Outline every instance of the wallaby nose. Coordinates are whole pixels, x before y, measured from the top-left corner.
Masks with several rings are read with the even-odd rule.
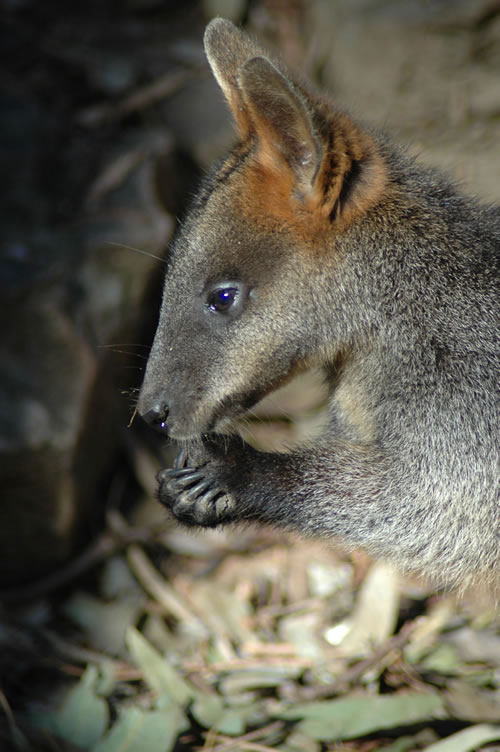
[[[144,410],[140,412],[142,419],[148,423],[151,427],[160,432],[164,433],[168,433],[168,427],[167,420],[169,412],[168,404],[166,396],[163,392],[151,399],[150,404],[146,404]]]

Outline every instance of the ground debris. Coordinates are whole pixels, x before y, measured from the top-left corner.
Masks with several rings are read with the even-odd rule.
[[[264,542],[258,530],[244,532],[245,548],[233,530],[234,547],[228,534],[224,550],[220,537],[208,534],[198,552],[189,555],[183,546],[158,549],[158,528],[153,517],[149,536],[143,515],[139,534],[121,518],[122,545],[101,562],[97,593],[75,592],[62,604],[62,610],[79,631],[68,642],[52,636],[61,674],[72,678],[56,696],[30,710],[22,721],[53,737],[92,752],[202,750],[312,750],[413,750],[429,748],[472,749],[500,737],[500,667],[497,654],[500,620],[490,612],[481,620],[471,604],[433,595],[398,577],[384,565],[363,561],[361,577],[357,573],[358,562],[322,544],[267,534]],[[292,559],[302,563],[301,571],[290,568]],[[92,723],[82,723],[81,718],[92,716]],[[370,629],[362,631],[358,619]],[[200,569],[200,551],[205,565]]]

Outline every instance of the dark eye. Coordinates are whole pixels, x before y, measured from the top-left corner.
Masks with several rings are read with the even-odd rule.
[[[211,292],[208,296],[207,301],[209,309],[215,312],[223,313],[229,309],[233,304],[237,296],[238,292],[237,288],[228,287],[226,288],[219,288]]]

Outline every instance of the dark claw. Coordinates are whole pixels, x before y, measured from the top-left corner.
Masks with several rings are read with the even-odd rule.
[[[177,455],[175,460],[174,463],[174,468],[176,469],[180,469],[185,467],[187,460],[188,456],[186,451],[185,449],[181,449]]]
[[[201,482],[184,492],[184,497],[190,500],[194,500],[195,499],[211,486],[211,482],[208,480],[206,480]]]
[[[185,477],[191,474],[196,474],[196,469],[191,467],[177,468],[176,467],[166,470],[169,478],[176,479]],[[201,478],[201,472],[200,475]]]
[[[221,489],[216,487],[217,488],[213,488],[203,495],[203,500],[206,504],[207,503],[211,501],[218,496],[224,492]]]
[[[205,479],[205,475],[200,472],[195,471],[191,474],[183,477],[173,479],[176,488],[181,489],[187,488],[192,485],[198,481]]]

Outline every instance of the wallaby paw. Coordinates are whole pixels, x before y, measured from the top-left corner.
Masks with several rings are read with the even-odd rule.
[[[208,527],[215,526],[229,520],[234,503],[233,497],[224,489],[220,487],[214,472],[215,468],[210,468],[210,463],[197,467],[191,467],[187,465],[188,460],[185,452],[181,450],[172,468],[163,470],[159,473],[158,478],[160,484],[159,493],[160,502],[169,508],[178,520],[189,525],[198,525]]]

